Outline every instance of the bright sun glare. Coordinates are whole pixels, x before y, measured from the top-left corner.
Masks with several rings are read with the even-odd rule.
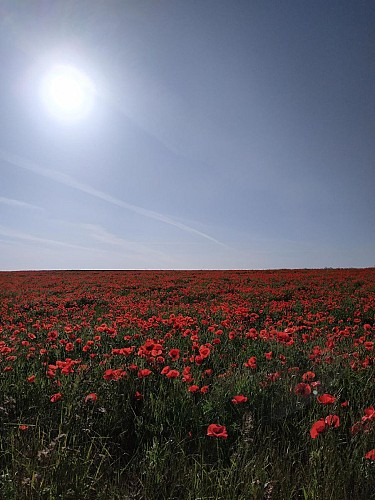
[[[46,106],[51,113],[58,118],[63,119],[79,119],[85,117],[91,109],[93,104],[95,91],[94,86],[90,79],[83,73],[71,66],[65,65],[58,65],[51,69],[45,76],[42,81],[41,92],[42,98]]]

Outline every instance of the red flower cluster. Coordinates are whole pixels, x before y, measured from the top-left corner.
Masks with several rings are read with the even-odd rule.
[[[325,419],[321,419],[315,422],[311,428],[310,431],[310,435],[313,439],[317,438],[320,434],[324,433],[327,429],[332,428],[338,428],[340,425],[340,420],[339,416],[335,415],[328,415]]]

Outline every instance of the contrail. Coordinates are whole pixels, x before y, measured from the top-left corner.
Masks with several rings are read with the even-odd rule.
[[[198,230],[173,219],[160,213],[126,202],[94,188],[77,180],[71,176],[60,172],[38,166],[27,160],[16,155],[7,152],[0,149],[0,158],[13,165],[32,172],[36,174],[53,180],[59,183],[70,187],[112,204],[126,209],[149,218],[160,221],[189,233],[198,235],[210,241],[222,246],[227,246],[216,239]]]
[[[31,209],[42,210],[41,207],[19,200],[14,199],[1,196],[0,197],[0,204],[8,205],[14,207],[27,208]]]

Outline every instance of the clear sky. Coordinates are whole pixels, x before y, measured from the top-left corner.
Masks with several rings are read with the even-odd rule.
[[[54,0],[0,0],[0,269],[240,269],[318,267],[364,267],[375,265],[375,2],[357,0]],[[56,75],[56,67],[69,67],[90,81],[82,90],[91,98],[82,116],[60,116],[47,96],[46,78]]]

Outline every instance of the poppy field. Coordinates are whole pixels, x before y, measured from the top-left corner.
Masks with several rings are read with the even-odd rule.
[[[346,269],[245,271],[45,271],[0,273],[0,499],[183,499],[208,500],[254,499],[375,500],[375,269]]]

